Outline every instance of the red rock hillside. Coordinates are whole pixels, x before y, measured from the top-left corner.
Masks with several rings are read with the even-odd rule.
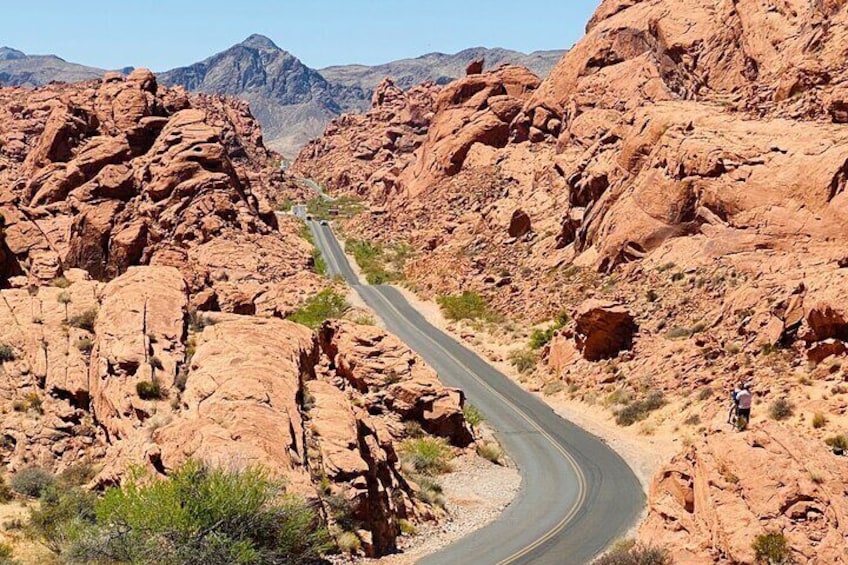
[[[375,328],[330,321],[318,333],[283,319],[330,282],[314,273],[311,245],[299,236],[300,223],[275,217],[274,205],[302,190],[285,184],[245,103],[158,87],[151,72],[138,69],[125,79],[117,75],[77,85],[54,84],[36,90],[0,88],[0,209],[3,218],[0,341],[2,349],[0,461],[11,474],[35,465],[57,472],[89,462],[98,470],[92,488],[119,483],[131,467],[140,465],[161,477],[191,459],[229,467],[263,466],[286,481],[289,490],[316,502],[332,526],[339,501],[349,509],[365,554],[376,556],[395,550],[401,519],[432,519],[442,512],[416,496],[420,487],[403,477],[395,445],[416,428],[462,448],[473,441],[464,419],[462,391],[442,387],[435,373],[393,336]]]
[[[666,394],[669,428],[697,415],[703,424],[683,453],[655,480],[650,513],[642,532],[644,539],[668,545],[682,562],[753,562],[753,540],[770,532],[785,535],[794,560],[803,563],[846,563],[848,542],[843,522],[846,467],[822,440],[846,432],[847,374],[841,367],[848,347],[848,313],[841,297],[848,293],[848,192],[848,131],[847,2],[785,1],[604,0],[587,26],[587,33],[544,82],[515,66],[466,77],[437,91],[431,87],[403,93],[384,83],[366,117],[342,117],[300,155],[294,171],[322,182],[332,191],[359,195],[372,203],[372,210],[344,226],[353,237],[411,244],[416,256],[406,264],[406,279],[426,297],[474,290],[510,319],[535,325],[563,313],[570,319],[540,351],[542,361],[532,378],[569,385],[574,397],[647,399],[651,391]],[[753,431],[727,439],[725,394],[717,392],[742,379],[754,381],[759,409]],[[765,425],[769,405],[783,398],[796,407],[793,417]],[[813,427],[809,419],[819,412],[828,423]]]

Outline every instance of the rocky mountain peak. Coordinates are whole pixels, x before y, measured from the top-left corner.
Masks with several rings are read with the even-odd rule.
[[[259,34],[252,34],[238,45],[261,50],[275,50],[282,51],[271,39],[266,36]]]
[[[18,50],[9,47],[0,47],[0,60],[11,60],[22,59],[26,58],[26,54]]]

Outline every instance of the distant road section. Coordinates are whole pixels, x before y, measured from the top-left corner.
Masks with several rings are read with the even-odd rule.
[[[523,389],[471,351],[429,323],[393,287],[363,285],[352,269],[330,226],[310,221],[309,226],[332,276],[342,276],[383,320],[388,328],[433,366],[447,385],[463,389],[472,403],[479,408],[493,427],[500,442],[522,473],[522,486],[517,498],[496,521],[421,561],[421,565],[504,565],[508,564],[575,565],[589,562],[634,525],[645,503],[645,497],[637,478],[622,458],[598,438],[556,415],[548,405]]]

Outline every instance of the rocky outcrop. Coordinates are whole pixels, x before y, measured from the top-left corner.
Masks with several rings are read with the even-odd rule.
[[[755,554],[752,545],[757,536],[768,534],[784,534],[794,563],[848,563],[845,543],[848,506],[842,493],[846,487],[844,464],[826,452],[811,447],[809,441],[776,424],[766,424],[743,434],[710,434],[678,456],[657,475],[651,487],[649,516],[639,532],[645,539],[662,540],[673,549],[678,559],[687,563],[713,563],[718,562],[755,563]]]
[[[324,508],[327,520],[341,531],[355,524],[366,555],[379,556],[396,549],[401,519],[433,519],[441,512],[416,498],[417,486],[404,478],[395,446],[414,427],[465,448],[473,439],[463,417],[463,392],[441,386],[435,372],[393,336],[379,329],[345,322],[329,322],[316,334],[304,327],[272,317],[220,313],[200,314],[191,311],[187,283],[177,268],[161,266],[136,266],[107,284],[92,280],[79,270],[68,271],[69,279],[58,287],[0,290],[0,320],[4,321],[0,339],[12,352],[4,355],[0,402],[8,414],[0,428],[3,439],[0,460],[12,473],[34,464],[59,471],[84,462],[98,463],[94,486],[117,485],[131,468],[141,466],[155,475],[167,475],[190,459],[230,468],[263,467],[286,482],[289,491],[308,497]]]
[[[125,78],[112,73],[101,81],[72,86],[53,85],[34,91],[19,89],[0,90],[0,119],[6,139],[20,138],[20,145],[1,144],[0,155],[9,162],[0,172],[6,190],[0,209],[4,217],[7,262],[28,276],[31,284],[44,284],[71,268],[81,268],[98,280],[109,280],[142,263],[177,267],[189,282],[190,295],[204,294],[206,307],[244,313],[260,311],[285,316],[296,306],[291,299],[274,298],[288,294],[285,281],[309,266],[311,249],[297,234],[296,223],[286,223],[281,227],[275,217],[269,189],[285,188],[246,104],[208,96],[189,97],[184,91],[160,88],[151,72],[138,69]],[[220,265],[243,265],[226,278]]]
[[[345,323],[331,323],[323,327],[320,333],[321,350],[329,359],[335,373],[345,379],[349,385],[362,394],[367,395],[369,403],[393,413],[402,420],[417,421],[429,433],[449,439],[454,445],[467,446],[473,439],[463,417],[464,395],[461,390],[446,388],[439,382],[436,372],[424,363],[422,359],[410,351],[399,339],[377,328],[364,328]]]
[[[628,350],[632,347],[634,336],[638,330],[638,326],[630,312],[623,305],[595,300],[588,300],[580,306],[575,314],[576,330],[575,340],[577,347],[587,360],[594,361],[614,357],[621,351]]]

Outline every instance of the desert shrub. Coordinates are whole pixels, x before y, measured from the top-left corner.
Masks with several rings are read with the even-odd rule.
[[[316,561],[322,552],[328,549],[328,536],[317,514],[301,498],[286,494],[283,485],[258,468],[236,471],[208,468],[190,461],[164,480],[155,481],[138,474],[121,487],[111,488],[95,505],[95,521],[67,544],[69,561],[78,563],[107,562],[174,565],[188,563],[218,564],[308,563]]]
[[[421,438],[407,439],[400,444],[401,461],[410,465],[417,473],[432,476],[450,471],[451,467],[450,463],[454,456],[452,451],[443,439],[427,437]]]
[[[65,291],[62,291],[57,297],[57,301],[61,304],[66,305],[70,303],[71,303],[72,299],[69,293]]]
[[[705,401],[709,399],[714,395],[714,391],[711,387],[707,386],[707,387],[701,389],[697,396],[698,400]]]
[[[752,545],[756,556],[757,562],[772,565],[783,565],[791,563],[791,551],[786,538],[783,534],[779,533],[758,535]]]
[[[305,302],[298,310],[289,316],[289,320],[314,329],[318,328],[323,322],[329,319],[334,319],[341,318],[348,307],[345,297],[339,294],[332,289],[325,289]]]
[[[189,327],[192,332],[202,332],[205,327],[214,325],[214,320],[201,312],[192,309],[189,313]]]
[[[486,320],[493,319],[494,315],[485,300],[477,293],[473,291],[466,291],[459,295],[444,295],[437,297],[437,302],[441,308],[446,318],[452,320],[475,320],[482,319]]]
[[[646,293],[646,300],[651,303],[656,302],[659,298],[659,296],[657,292],[653,289],[649,289]]]
[[[407,420],[404,424],[405,431],[407,436],[411,438],[421,438],[427,436],[420,424],[416,421],[412,420]]]
[[[59,474],[59,479],[63,484],[73,486],[81,486],[86,484],[92,480],[97,473],[97,469],[93,463],[89,461],[82,461],[69,466]]]
[[[339,550],[343,552],[343,553],[354,554],[361,550],[361,541],[357,535],[353,532],[345,531],[338,536],[336,540]]]
[[[93,332],[97,315],[97,310],[94,308],[90,308],[69,318],[68,323],[69,326],[85,330],[89,332]]]
[[[825,439],[825,443],[835,451],[839,451],[844,452],[848,451],[848,438],[843,434],[839,434]]]
[[[78,340],[76,344],[77,349],[85,354],[90,354],[93,349],[94,344],[93,340],[87,337],[83,337]]]
[[[14,493],[4,477],[0,475],[0,503],[6,503],[10,501],[14,497]]]
[[[679,327],[675,327],[668,331],[666,335],[666,339],[675,339],[688,338],[691,334],[689,329]]]
[[[43,543],[54,553],[61,554],[90,527],[95,523],[95,514],[96,494],[78,487],[62,488],[56,485],[51,485],[45,489],[40,498],[40,505],[31,509],[27,528],[30,534]]]
[[[68,288],[72,284],[70,280],[63,276],[54,278],[51,282],[52,286],[59,288],[64,289]]]
[[[545,384],[542,391],[545,396],[551,396],[557,394],[561,392],[566,388],[563,382],[559,380],[555,380],[557,381],[552,381]]]
[[[628,390],[624,388],[620,388],[607,395],[603,402],[606,407],[618,405],[625,405],[630,403],[632,399],[632,393]]]
[[[824,414],[820,412],[816,412],[813,416],[811,424],[814,429],[820,429],[824,427],[827,423],[828,419]]]
[[[479,456],[491,462],[500,465],[503,455],[501,448],[495,442],[482,442],[477,445],[476,451]]]
[[[771,418],[777,421],[785,420],[792,416],[794,412],[794,407],[786,398],[780,398],[771,403],[769,407],[769,414]]]
[[[412,475],[413,481],[419,485],[419,489],[416,493],[417,497],[425,503],[440,507],[444,507],[446,502],[443,493],[443,489],[441,485],[431,477],[423,475]]]
[[[470,426],[472,430],[476,429],[484,420],[482,413],[472,404],[466,404],[463,408],[463,414],[467,424]]]
[[[13,348],[8,344],[2,343],[4,344],[0,344],[0,362],[6,362],[15,360],[16,356]]]
[[[158,379],[154,378],[149,381],[145,380],[139,381],[136,385],[136,391],[138,396],[143,400],[161,400],[163,397],[163,392],[159,383]]]
[[[665,549],[649,545],[647,546],[639,544],[632,540],[627,540],[616,543],[611,550],[601,557],[594,561],[594,565],[672,565],[674,562],[669,552]]]
[[[683,424],[693,426],[698,425],[701,423],[701,419],[699,414],[692,414],[684,420]]]
[[[387,258],[384,246],[378,243],[362,240],[348,240],[345,246],[345,250],[352,255],[365,276],[368,283],[373,285],[386,284],[402,279],[402,274],[394,271],[389,271],[386,267]]]
[[[409,536],[413,536],[417,534],[417,529],[413,523],[406,519],[401,518],[398,522],[400,530],[403,535]]]
[[[37,498],[49,487],[53,486],[56,481],[55,476],[48,471],[38,467],[31,467],[22,470],[15,474],[10,481],[10,485],[13,490],[18,493],[33,498]]]
[[[313,248],[312,253],[312,258],[314,270],[318,275],[326,276],[328,272],[328,268],[326,262],[321,253],[317,248]]]
[[[534,370],[538,361],[538,356],[536,352],[526,349],[516,350],[510,353],[508,358],[510,362],[520,373],[525,374]]]
[[[31,410],[39,414],[43,414],[43,401],[37,392],[31,392],[26,395],[24,400],[25,404],[27,410]]]
[[[622,426],[629,426],[639,421],[645,420],[653,411],[657,410],[666,404],[666,400],[661,392],[654,392],[644,399],[638,400],[628,404],[616,414],[616,423]]]
[[[537,350],[542,348],[550,342],[559,330],[563,328],[568,323],[569,317],[566,312],[561,312],[556,318],[551,326],[545,329],[537,329],[532,332],[529,345],[531,349]]]

